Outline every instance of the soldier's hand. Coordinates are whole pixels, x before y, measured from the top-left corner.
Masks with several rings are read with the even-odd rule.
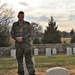
[[[16,37],[16,39],[18,42],[22,42],[23,41],[23,37]]]

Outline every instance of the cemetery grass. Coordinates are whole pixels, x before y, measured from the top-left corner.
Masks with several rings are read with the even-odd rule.
[[[71,55],[73,56],[62,55],[64,54],[60,55],[53,55],[50,57],[46,57],[45,55],[43,56],[44,55],[37,56],[33,56],[35,59],[35,65],[36,75],[46,75],[46,70],[53,67],[62,67],[66,68],[70,71],[71,75],[75,75],[75,54]],[[15,59],[8,57],[2,57],[4,58],[0,57],[0,75],[17,75],[17,63],[16,59]]]

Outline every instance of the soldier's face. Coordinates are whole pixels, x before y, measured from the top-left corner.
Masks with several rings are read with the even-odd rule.
[[[24,14],[19,14],[18,17],[20,21],[23,21],[24,19]]]

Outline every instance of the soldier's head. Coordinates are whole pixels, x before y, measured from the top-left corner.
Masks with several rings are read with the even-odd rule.
[[[24,19],[24,13],[25,12],[21,11],[18,13],[18,17],[19,21],[23,21]]]

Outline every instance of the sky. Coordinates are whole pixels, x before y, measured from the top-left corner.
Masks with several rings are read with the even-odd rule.
[[[48,25],[49,20],[52,15],[54,19],[54,22],[55,20],[57,27],[58,25],[58,30],[63,31],[65,31],[70,32],[72,28],[75,30],[75,0],[0,0],[1,3],[8,3],[9,6],[12,7],[12,8],[15,12],[14,17],[17,21],[17,16],[18,12],[22,10],[23,12],[24,10],[25,16],[25,20],[31,22],[35,22],[42,26],[43,30],[45,30]]]

